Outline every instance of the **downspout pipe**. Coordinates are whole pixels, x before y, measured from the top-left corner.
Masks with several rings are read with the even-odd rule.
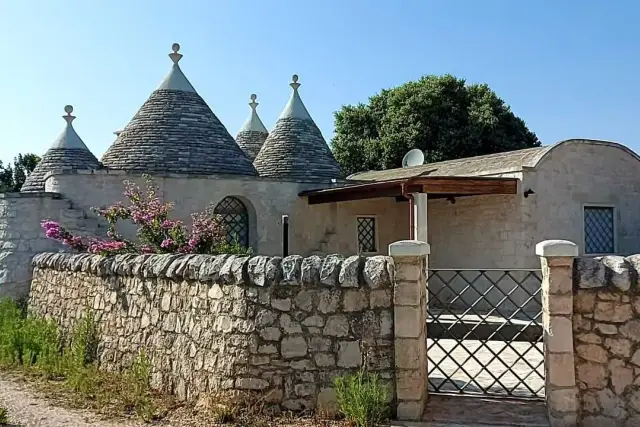
[[[414,233],[415,229],[414,224],[415,219],[414,206],[415,202],[412,194],[408,192],[409,185],[411,180],[406,180],[402,185],[402,195],[409,200],[409,240],[415,240],[415,236]]]
[[[282,215],[282,256],[286,258],[289,254],[289,216],[287,215]]]

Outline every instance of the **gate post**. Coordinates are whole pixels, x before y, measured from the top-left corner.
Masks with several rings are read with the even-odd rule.
[[[575,243],[564,240],[548,240],[536,244],[536,255],[541,256],[541,265],[543,277],[542,286],[542,296],[544,339],[545,392],[548,415],[551,427],[567,427],[577,425],[577,416],[578,406],[575,373],[572,320],[573,310],[573,266],[574,258],[578,256],[578,248]]]
[[[396,415],[398,420],[421,421],[427,399],[428,380],[427,375],[427,333],[426,326],[427,304],[427,273],[428,257],[430,250],[428,243],[415,240],[406,240],[393,243],[389,246],[389,255],[393,258],[395,267],[394,292],[394,328]]]

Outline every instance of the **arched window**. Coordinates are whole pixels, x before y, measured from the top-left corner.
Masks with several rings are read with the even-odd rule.
[[[245,247],[249,247],[249,216],[246,206],[237,198],[229,196],[220,201],[214,210],[214,213],[221,215],[223,224],[227,233],[227,241],[232,244],[236,242]]]

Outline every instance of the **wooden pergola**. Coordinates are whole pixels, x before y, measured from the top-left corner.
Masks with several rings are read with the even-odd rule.
[[[303,191],[299,195],[308,199],[308,205],[351,201],[368,199],[394,197],[398,200],[409,200],[409,222],[411,239],[415,238],[414,194],[426,193],[428,199],[465,197],[483,195],[510,195],[517,194],[518,188],[518,178],[489,177],[441,176],[417,176],[413,177],[357,183],[320,189]]]
[[[518,179],[514,178],[442,176],[425,176],[352,184],[336,187],[303,191],[298,195],[308,197],[308,204],[316,204],[389,197],[404,198],[411,199],[406,196],[415,193],[427,193],[429,198],[444,198],[483,195],[510,194],[516,194]]]

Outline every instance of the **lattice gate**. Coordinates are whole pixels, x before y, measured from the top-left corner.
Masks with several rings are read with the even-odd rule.
[[[496,270],[432,269],[429,273],[428,285],[429,305],[427,318],[429,387],[430,392],[489,395],[495,397],[544,398],[544,360],[542,332],[541,283],[541,270]]]

